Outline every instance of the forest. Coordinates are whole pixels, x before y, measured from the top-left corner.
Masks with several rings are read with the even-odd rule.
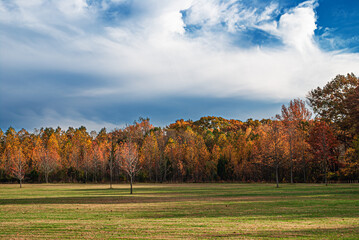
[[[211,116],[203,117],[196,121],[180,119],[165,127],[152,126],[149,119],[142,118],[121,129],[116,129],[109,132],[104,128],[98,133],[94,131],[88,132],[86,127],[62,129],[46,128],[36,129],[32,132],[22,129],[18,131],[11,127],[4,131],[0,129],[0,182],[20,182],[34,183],[45,182],[110,183],[139,181],[144,182],[277,182],[299,183],[298,182],[322,183],[339,182],[358,182],[359,178],[359,80],[354,74],[338,75],[324,86],[309,91],[306,100],[294,99],[282,107],[281,112],[269,119],[243,121]]]

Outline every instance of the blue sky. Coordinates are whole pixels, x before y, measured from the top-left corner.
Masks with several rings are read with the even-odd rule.
[[[338,74],[359,73],[359,1],[351,0],[286,1],[282,0],[265,1],[233,0],[87,0],[0,0],[0,127],[4,130],[10,127],[31,129],[43,127],[77,127],[84,125],[90,130],[98,130],[104,127],[111,129],[129,124],[140,117],[149,117],[155,125],[164,126],[180,118],[196,120],[202,116],[212,115],[243,120],[250,118],[269,118],[280,112],[280,106],[295,98],[304,98],[308,91],[329,81]]]

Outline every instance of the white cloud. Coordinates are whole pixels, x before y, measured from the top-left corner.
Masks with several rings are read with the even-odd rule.
[[[16,68],[56,69],[66,71],[82,72],[102,76],[104,84],[100,87],[83,86],[83,90],[75,95],[82,97],[108,97],[109,101],[152,98],[160,96],[223,97],[237,97],[255,99],[269,99],[273,101],[281,101],[304,96],[310,89],[324,84],[336,75],[356,71],[359,64],[359,55],[322,51],[313,39],[316,26],[315,3],[307,2],[287,11],[276,21],[272,16],[278,14],[278,6],[274,2],[261,12],[254,7],[248,8],[233,1],[215,1],[193,0],[182,1],[172,0],[159,2],[155,0],[133,2],[134,6],[141,5],[141,11],[125,21],[108,24],[98,18],[98,12],[81,0],[43,1],[19,1],[15,1],[19,9],[11,10],[0,4],[1,17],[0,21],[11,29],[15,26],[44,35],[45,39],[38,42],[26,32],[20,35],[21,39],[15,39],[9,35],[0,37],[1,50],[7,57],[0,60],[1,65]],[[242,48],[231,44],[226,33],[213,32],[211,27],[226,21],[228,33],[241,34],[241,30],[248,27],[260,29],[281,39],[285,46]],[[204,28],[197,37],[186,36],[180,10],[191,8],[187,21],[191,24],[203,24]],[[64,119],[68,124],[72,121]]]
[[[296,48],[301,51],[312,51],[316,47],[313,40],[314,32],[316,28],[316,17],[313,9],[313,5],[301,5],[287,13],[286,13],[280,18],[278,31],[284,42],[288,46]]]
[[[66,16],[71,18],[76,17],[74,18],[80,17],[85,14],[86,8],[88,8],[88,6],[86,2],[86,0],[77,0],[67,1],[61,0],[63,1],[56,1],[55,3],[59,10]]]
[[[259,22],[264,21],[270,20],[272,19],[272,15],[274,15],[278,14],[278,4],[272,2],[272,3],[269,4],[259,16],[258,19]]]

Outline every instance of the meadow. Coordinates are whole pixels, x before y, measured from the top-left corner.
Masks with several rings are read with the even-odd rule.
[[[25,184],[21,190],[18,185],[0,184],[0,239],[6,239],[117,239],[121,238],[128,239],[212,239],[216,238],[233,239],[339,239],[359,239],[359,184],[335,184],[327,186],[320,184],[282,184],[278,189],[272,184],[248,184],[215,183],[211,184],[134,184],[134,195],[129,195],[129,186],[125,184],[116,184],[112,190],[105,184]]]

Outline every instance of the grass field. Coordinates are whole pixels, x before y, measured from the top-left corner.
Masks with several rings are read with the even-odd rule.
[[[317,238],[326,239],[359,239],[359,184],[325,185],[283,184],[278,190],[271,184],[135,184],[134,195],[129,195],[129,185],[114,185],[114,189],[109,189],[108,185],[72,184],[50,184],[26,185],[20,190],[17,185],[0,185],[0,239],[35,239],[98,238],[102,239],[135,238],[143,239],[200,238],[250,238],[270,239],[274,238],[309,239]]]

